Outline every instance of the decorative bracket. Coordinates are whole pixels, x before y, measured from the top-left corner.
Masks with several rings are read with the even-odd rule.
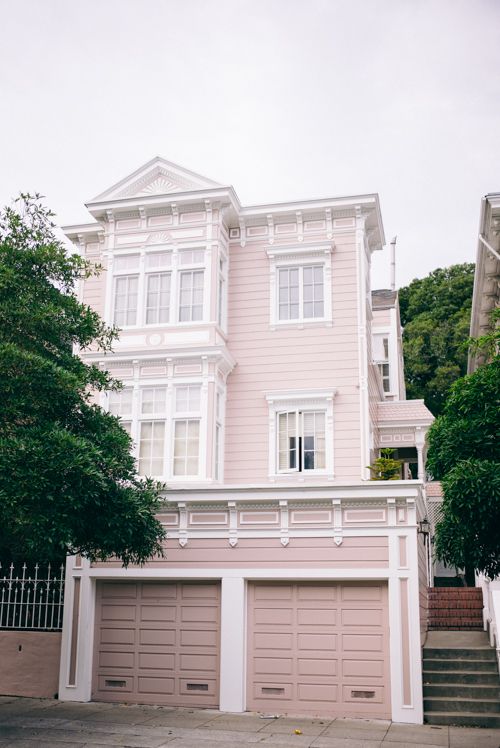
[[[281,537],[280,541],[282,546],[285,547],[287,547],[288,546],[290,541],[289,537]]]

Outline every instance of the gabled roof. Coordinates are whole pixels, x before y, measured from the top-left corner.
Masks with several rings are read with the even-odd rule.
[[[216,182],[160,157],[155,157],[135,171],[91,200],[89,204],[118,200],[122,198],[145,197],[155,195],[165,195],[207,189],[219,188],[224,186]]]
[[[378,426],[390,425],[395,426],[399,424],[430,425],[434,421],[434,417],[425,405],[423,400],[402,400],[400,401],[386,401],[377,403],[377,420]]]

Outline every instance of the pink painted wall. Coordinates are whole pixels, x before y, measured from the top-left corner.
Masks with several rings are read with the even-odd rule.
[[[264,568],[269,566],[280,570],[284,568],[329,568],[333,569],[346,568],[386,568],[388,564],[388,543],[387,536],[373,537],[363,537],[345,537],[341,545],[337,547],[334,543],[332,537],[322,538],[291,538],[288,547],[283,547],[278,538],[241,538],[235,548],[230,547],[227,540],[219,539],[191,539],[184,548],[180,547],[176,539],[168,540],[165,545],[167,559],[154,560],[146,564],[147,567],[165,566],[169,568],[175,567],[180,569],[213,567],[222,569],[235,567]],[[120,567],[120,562],[94,564],[99,568]]]
[[[360,479],[359,380],[356,307],[356,266],[354,234],[347,234],[337,238],[332,256],[332,290],[333,324],[329,327],[323,323],[309,324],[302,329],[297,326],[270,330],[270,262],[265,250],[266,242],[232,245],[230,249],[230,262],[228,320],[229,348],[238,365],[227,380],[225,481],[229,483],[255,483],[269,480],[269,412],[264,393],[272,390],[329,388],[338,390],[334,400],[334,461],[335,477],[339,479]],[[323,237],[318,237],[317,242],[328,241]]]
[[[52,632],[0,631],[0,694],[7,695],[41,698],[53,698],[58,691],[59,672],[61,641],[61,632]]]

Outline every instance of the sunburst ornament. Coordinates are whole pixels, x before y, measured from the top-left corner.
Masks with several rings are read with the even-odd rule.
[[[179,186],[163,176],[159,176],[140,190],[139,194],[152,195],[169,193],[174,192],[179,190]]]

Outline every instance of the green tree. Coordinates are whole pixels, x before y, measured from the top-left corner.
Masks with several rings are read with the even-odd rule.
[[[124,564],[141,563],[153,555],[162,553],[163,530],[155,515],[161,486],[150,479],[138,479],[130,452],[131,441],[117,419],[93,403],[93,394],[121,386],[95,365],[89,365],[73,352],[74,348],[109,351],[118,332],[106,326],[95,311],[79,302],[75,290],[77,282],[101,270],[77,255],[68,255],[63,244],[56,238],[50,212],[43,207],[38,196],[22,195],[12,208],[6,208],[0,215],[0,410],[0,554],[4,558],[46,561],[62,559],[68,553],[79,553],[93,560],[117,556]]]
[[[441,413],[451,384],[467,372],[467,352],[464,343],[468,337],[474,275],[474,264],[459,264],[443,269],[437,269],[424,279],[416,279],[399,291],[401,321],[404,328],[403,339],[406,384],[408,398],[422,398],[435,416]]]
[[[442,517],[436,528],[435,553],[448,565],[466,569],[467,584],[474,584],[474,570],[493,577],[500,573],[500,442],[500,356],[494,355],[491,361],[453,384],[442,415],[435,422],[429,431],[429,450],[427,466],[434,478],[442,480],[444,497],[442,508]],[[492,337],[500,342],[498,328]]]
[[[395,450],[391,448],[385,448],[380,450],[380,456],[368,468],[371,472],[371,481],[392,480],[397,480],[400,478],[401,468],[401,462],[393,458]]]

